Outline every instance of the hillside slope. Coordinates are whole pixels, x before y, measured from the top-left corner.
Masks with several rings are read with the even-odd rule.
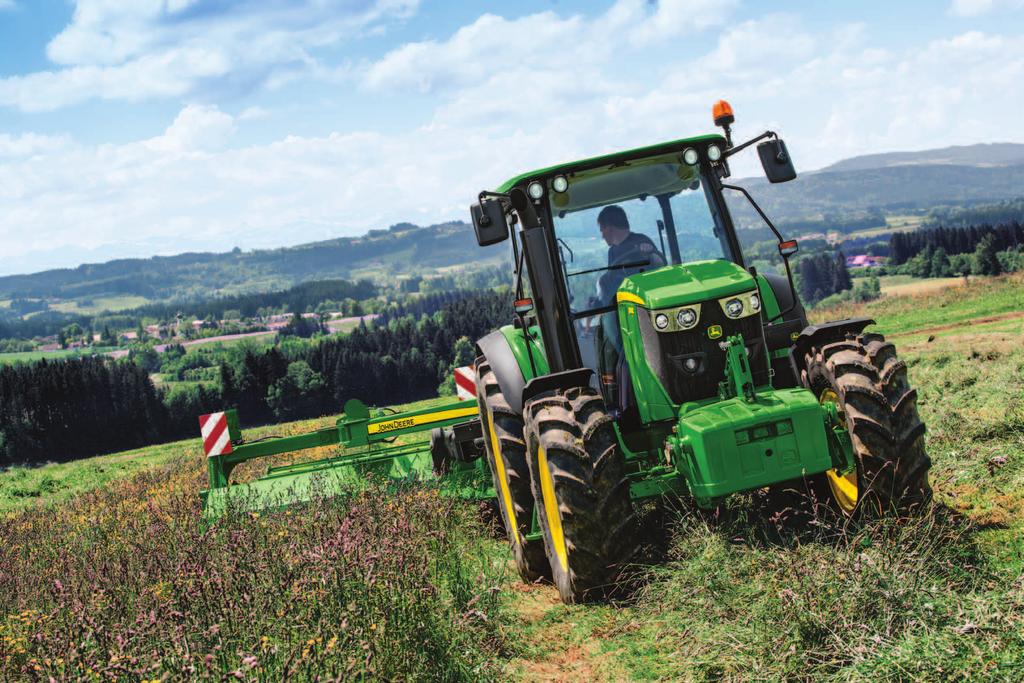
[[[505,255],[502,250],[482,251],[471,237],[472,227],[457,221],[425,227],[402,224],[387,230],[372,231],[363,237],[347,237],[272,250],[234,251],[223,253],[190,253],[145,259],[124,259],[32,274],[0,277],[0,299],[20,297],[57,297],[63,299],[112,293],[136,295],[158,300],[217,294],[231,294],[282,289],[301,282],[337,278],[353,279],[376,275],[380,281],[398,274],[432,271],[449,266],[493,261]]]

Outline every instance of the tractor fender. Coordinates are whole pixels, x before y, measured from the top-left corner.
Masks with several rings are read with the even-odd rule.
[[[506,336],[499,330],[495,330],[477,341],[476,345],[479,355],[483,355],[487,360],[494,374],[503,395],[509,405],[516,414],[522,414],[522,400],[523,390],[526,384],[526,380]]]
[[[869,325],[875,324],[875,320],[868,318],[851,318],[819,324],[806,326],[795,339],[789,355],[793,367],[797,378],[801,377],[802,372],[805,368],[805,356],[813,346],[821,346],[827,343],[842,340],[847,333],[860,334]]]
[[[787,278],[776,273],[768,272],[759,273],[769,285],[779,307],[778,311],[783,311],[790,307],[794,302],[794,293],[790,286]],[[785,315],[784,321],[801,320],[806,327],[807,323],[806,314],[801,302],[797,300],[794,309]]]

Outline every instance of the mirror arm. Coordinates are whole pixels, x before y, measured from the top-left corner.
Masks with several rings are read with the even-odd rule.
[[[722,183],[721,188],[737,191],[743,194],[762,219],[769,227],[780,243],[784,241],[780,233],[768,217],[754,200],[747,190],[743,187]],[[797,297],[792,272],[789,261],[789,258],[780,254],[784,261],[788,283],[792,293],[792,302],[789,307],[768,321],[769,323],[782,318],[796,308]],[[754,142],[756,139],[749,142]]]
[[[776,138],[778,137],[776,133],[772,131],[765,131],[765,132],[739,145],[731,147],[723,152],[722,158],[726,159],[748,147],[755,143],[767,138]]]
[[[516,286],[515,293],[516,299],[521,299],[525,298],[523,288],[523,263],[525,251],[517,248],[516,243],[516,237],[513,230],[512,239],[515,263],[516,263]],[[533,376],[537,376],[537,370],[530,341],[533,337],[530,333],[526,318],[526,314],[515,311],[514,313],[519,320],[526,342],[527,353],[531,369]]]

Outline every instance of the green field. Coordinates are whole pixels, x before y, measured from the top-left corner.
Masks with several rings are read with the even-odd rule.
[[[44,359],[55,359],[97,355],[101,354],[114,350],[114,347],[93,347],[86,349],[65,349],[54,351],[33,351],[6,353],[0,353],[0,365],[36,361]]]
[[[91,297],[85,300],[69,300],[51,304],[50,309],[66,313],[79,314],[96,314],[104,311],[115,312],[144,306],[151,301],[145,297],[134,295],[112,295]]]
[[[964,287],[814,312],[818,320],[867,315],[896,343],[910,368],[927,428],[936,506],[910,521],[844,525],[794,523],[760,494],[734,497],[718,514],[703,514],[684,504],[650,519],[670,540],[665,548],[650,548],[631,597],[623,603],[566,607],[551,586],[519,584],[503,542],[492,536],[470,507],[439,500],[429,486],[391,494],[379,490],[278,515],[235,517],[209,530],[201,528],[195,493],[205,482],[199,439],[0,476],[0,563],[0,678],[125,678],[228,677],[311,680],[317,673],[341,678],[479,680],[815,680],[854,681],[1022,680],[1024,671],[1024,276],[973,280]],[[329,418],[255,430],[247,436],[299,433],[331,422]]]

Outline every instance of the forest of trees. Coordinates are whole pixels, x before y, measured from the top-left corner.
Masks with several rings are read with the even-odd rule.
[[[932,250],[941,249],[949,256],[974,252],[986,236],[992,236],[992,245],[997,252],[1024,246],[1024,227],[1017,220],[993,225],[984,224],[961,227],[939,227],[908,232],[894,232],[890,239],[890,261],[892,265],[901,265],[930,247]]]
[[[852,281],[845,262],[845,257],[840,250],[834,253],[824,252],[806,256],[799,260],[795,268],[799,293],[801,300],[805,306],[811,306],[831,295],[851,289]]]
[[[451,290],[429,294],[414,298],[405,298],[391,303],[379,313],[378,317],[373,321],[376,326],[386,326],[393,320],[408,316],[417,318],[423,315],[431,315],[448,305],[472,296],[473,292],[462,290]]]
[[[337,413],[348,398],[359,398],[371,404],[385,405],[431,397],[450,371],[459,338],[475,339],[512,318],[508,294],[488,292],[450,303],[435,314],[395,319],[386,326],[361,326],[347,336],[323,338],[319,343],[287,344],[247,352],[234,364],[223,362],[219,369],[219,386],[211,389],[199,383],[164,393],[153,385],[145,368],[131,360],[92,358],[31,363],[0,367],[0,466],[73,459],[197,435],[197,415],[229,407],[237,407],[244,426]]]
[[[145,370],[130,362],[114,362],[96,357],[64,361],[39,361],[32,364],[0,367],[0,465],[46,462],[133,448],[163,440],[183,437],[195,431],[196,416],[217,406],[216,394],[197,387],[188,401],[177,398],[177,404],[167,403],[154,386]]]
[[[960,227],[983,224],[995,224],[1016,221],[1024,221],[1024,197],[997,202],[951,207],[937,207],[930,210],[927,215],[926,227],[944,226],[949,227]]]

